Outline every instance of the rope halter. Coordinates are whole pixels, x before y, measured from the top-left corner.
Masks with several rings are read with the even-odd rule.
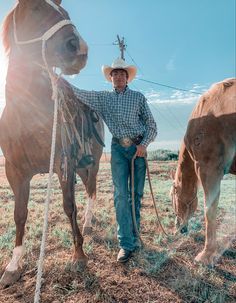
[[[40,37],[29,40],[21,41],[18,39],[16,29],[16,25],[15,10],[13,16],[14,35],[14,39],[16,44],[19,45],[24,45],[42,41],[46,41],[52,37],[55,33],[63,27],[67,25],[71,25],[74,26],[72,22],[69,20],[62,20],[55,24]]]
[[[175,184],[175,182],[173,182],[173,183],[170,195],[171,195],[172,205],[174,209],[174,212],[177,217],[180,217],[177,214],[176,203],[177,187]],[[193,198],[186,203],[188,215],[189,215],[190,211],[190,208],[193,203],[197,198],[197,193]]]
[[[67,25],[71,25],[71,26],[75,27],[73,23],[69,19],[65,19],[60,21],[55,24],[50,28],[41,36],[40,37],[28,40],[24,40],[24,41],[18,39],[17,33],[16,18],[16,10],[14,10],[13,17],[13,26],[14,40],[16,45],[24,45],[31,44],[37,42],[42,42],[42,57],[46,68],[50,76],[50,78],[52,77],[52,73],[50,71],[46,58],[46,42],[57,32],[62,28]],[[51,5],[49,0],[45,0],[45,1]]]

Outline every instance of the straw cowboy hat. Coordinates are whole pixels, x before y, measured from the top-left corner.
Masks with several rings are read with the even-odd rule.
[[[111,82],[111,72],[116,69],[122,69],[127,71],[128,75],[128,82],[131,82],[134,78],[136,74],[137,70],[137,69],[135,66],[131,65],[127,65],[125,61],[123,59],[119,58],[117,58],[112,64],[111,66],[107,66],[107,65],[102,66],[102,71],[106,79],[110,82]]]

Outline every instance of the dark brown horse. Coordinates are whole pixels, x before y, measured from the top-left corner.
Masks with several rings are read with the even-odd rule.
[[[174,209],[177,216],[177,227],[183,232],[187,231],[187,222],[197,208],[197,194],[198,182],[200,181],[204,191],[204,197],[205,223],[206,227],[205,236],[205,248],[196,256],[195,260],[207,264],[213,264],[216,256],[216,214],[220,193],[220,184],[224,174],[231,173],[236,175],[236,79],[227,79],[216,84],[201,97],[190,118],[185,136],[180,151],[177,170],[174,179],[174,183],[171,191]]]
[[[54,106],[52,99],[52,86],[50,80],[54,74],[52,68],[57,67],[61,69],[64,74],[73,74],[78,73],[85,66],[87,58],[87,46],[70,21],[67,12],[60,6],[61,0],[19,0],[15,7],[6,18],[3,27],[3,40],[5,48],[9,56],[9,63],[6,84],[6,105],[0,121],[0,145],[6,160],[5,165],[7,178],[14,192],[15,202],[14,218],[16,226],[16,239],[12,260],[8,264],[1,280],[2,285],[9,285],[18,279],[20,275],[20,269],[19,262],[23,255],[23,239],[28,210],[27,209],[31,179],[36,174],[49,172]],[[55,156],[53,171],[58,175],[63,193],[63,206],[71,224],[74,242],[73,262],[85,264],[88,260],[82,249],[83,240],[76,219],[76,209],[74,192],[75,174],[75,160],[71,155],[76,151],[68,138],[63,142],[61,131],[62,126],[62,119],[58,122],[57,129]],[[95,154],[95,165],[93,169],[80,169],[80,173],[90,196],[94,198],[96,191],[96,175],[98,168],[98,164],[103,148],[93,141],[92,149]],[[83,123],[82,106],[77,102],[72,90],[67,82],[63,80],[58,82],[58,86],[69,101],[68,109],[72,109],[71,116],[79,126]],[[83,149],[77,148],[76,161],[79,162],[83,155]],[[77,136],[82,137],[82,130],[77,126]],[[103,128],[101,121],[98,127],[100,132]],[[68,158],[63,155],[66,149]],[[66,179],[65,176],[65,165],[66,167]],[[72,111],[76,109],[76,114]],[[64,130],[69,128],[64,126]]]

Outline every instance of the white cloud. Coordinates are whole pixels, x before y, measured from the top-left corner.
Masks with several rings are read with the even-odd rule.
[[[205,91],[204,86],[198,84],[194,84],[192,88],[191,88],[187,91],[176,90],[172,90],[170,94],[169,92],[164,92],[156,91],[152,89],[150,91],[146,92],[145,91],[145,96],[147,99],[149,103],[158,104],[173,104],[182,105],[191,104],[195,104],[200,97],[200,94],[195,94],[198,93],[202,93]]]
[[[152,90],[149,92],[145,93],[145,97],[150,101],[154,100],[159,99],[161,95],[160,92],[154,91],[156,90]]]
[[[206,90],[206,86],[205,86],[198,84],[193,84],[193,88],[191,89],[196,90],[200,90],[201,92],[201,90],[205,91]]]
[[[199,96],[191,94],[192,93],[183,95],[181,94],[171,95],[168,97],[162,98],[159,93],[155,94],[154,92],[150,94],[149,93],[145,94],[146,97],[148,101],[148,103],[157,104],[175,104],[182,105],[191,104],[195,104],[199,98]]]

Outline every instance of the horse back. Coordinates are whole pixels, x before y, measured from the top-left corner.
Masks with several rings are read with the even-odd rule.
[[[235,162],[236,146],[236,79],[227,79],[212,86],[209,91],[203,94],[193,111],[189,121],[184,140],[186,145],[193,159],[206,163],[220,163],[229,170],[230,165]]]

